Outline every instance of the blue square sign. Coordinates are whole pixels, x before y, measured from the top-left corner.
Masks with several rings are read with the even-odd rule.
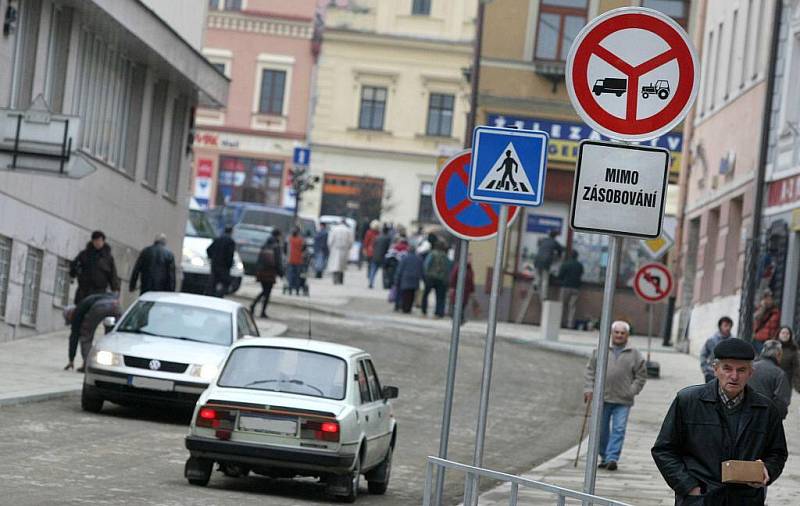
[[[310,164],[310,160],[311,152],[310,148],[304,147],[295,147],[293,154],[293,164],[296,166],[307,166]]]
[[[531,207],[542,205],[549,136],[544,132],[480,126],[475,129],[473,135],[472,161],[470,170],[469,189],[470,200]]]

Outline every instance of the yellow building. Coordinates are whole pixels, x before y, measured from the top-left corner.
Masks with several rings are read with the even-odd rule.
[[[684,27],[690,26],[690,2],[682,0],[503,0],[487,4],[483,33],[479,103],[477,124],[545,130],[550,136],[544,206],[526,209],[512,227],[508,242],[500,317],[514,320],[524,317],[524,321],[539,322],[539,305],[536,296],[526,310],[525,303],[530,283],[524,274],[531,271],[538,240],[552,230],[558,231],[558,241],[568,249],[577,251],[585,270],[576,318],[580,320],[599,319],[608,240],[604,235],[573,233],[568,226],[569,206],[573,183],[573,175],[580,140],[603,138],[579,119],[570,103],[565,84],[565,61],[574,38],[587,22],[602,13],[615,8],[629,6],[651,7],[670,15]],[[618,291],[616,316],[630,320],[640,333],[647,329],[644,304],[636,300],[628,287]],[[471,248],[477,285],[486,285],[493,261],[495,241],[473,243]],[[626,240],[618,287],[627,286],[642,258],[638,241]],[[677,130],[648,143],[669,149],[672,153],[671,179],[676,183],[682,147],[682,134]],[[558,298],[558,283],[551,283],[550,299]],[[661,315],[657,313],[655,329],[659,329]],[[666,229],[675,228],[673,220],[666,222]]]
[[[438,158],[461,150],[469,102],[469,86],[463,73],[470,65],[477,0],[456,1],[416,0],[362,0],[347,7],[327,7],[316,85],[316,93],[311,135],[311,172],[321,178],[317,188],[304,194],[299,213],[307,215],[347,215],[361,222],[376,219],[408,227],[436,221],[429,201]]]

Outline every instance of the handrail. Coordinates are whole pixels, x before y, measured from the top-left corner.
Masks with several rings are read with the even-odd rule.
[[[463,471],[468,475],[478,476],[509,483],[511,484],[511,494],[509,500],[509,506],[516,506],[519,487],[525,487],[555,494],[560,506],[564,505],[566,498],[570,498],[582,500],[584,504],[593,504],[597,506],[632,506],[628,504],[614,500],[584,493],[502,472],[489,470],[447,460],[432,456],[428,456],[426,467],[426,479],[423,500],[423,506],[431,506],[431,492],[434,467],[451,469]]]

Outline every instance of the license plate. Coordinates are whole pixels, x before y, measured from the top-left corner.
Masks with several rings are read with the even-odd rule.
[[[174,382],[166,380],[157,379],[135,376],[130,376],[128,382],[129,385],[139,388],[161,391],[173,391],[174,387]]]
[[[291,419],[256,416],[240,415],[239,420],[239,430],[258,432],[273,434],[295,436],[297,433],[297,421]]]

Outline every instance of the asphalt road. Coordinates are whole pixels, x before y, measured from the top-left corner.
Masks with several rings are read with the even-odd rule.
[[[78,398],[0,408],[0,504],[26,505],[103,504],[201,505],[246,504],[294,505],[328,504],[321,487],[310,479],[274,480],[253,475],[236,479],[215,472],[207,488],[190,486],[181,475],[188,454],[183,445],[188,415],[108,405],[99,416],[81,412]],[[362,318],[312,315],[314,337],[361,347],[372,353],[382,383],[400,387],[400,398],[394,402],[399,431],[390,487],[385,496],[368,496],[363,480],[359,504],[402,505],[421,504],[425,456],[437,453],[449,339],[449,334],[415,323],[410,325],[382,322],[379,313]],[[497,344],[484,466],[514,473],[526,470],[574,445],[582,418],[581,387],[583,360],[499,340]],[[483,352],[481,336],[466,334],[462,339],[450,445],[452,459],[469,463],[472,458]],[[306,337],[309,314],[276,305],[269,314],[289,323],[289,335]],[[446,495],[450,504],[457,503],[463,490],[463,478],[448,475]],[[492,485],[482,482],[483,490]]]

